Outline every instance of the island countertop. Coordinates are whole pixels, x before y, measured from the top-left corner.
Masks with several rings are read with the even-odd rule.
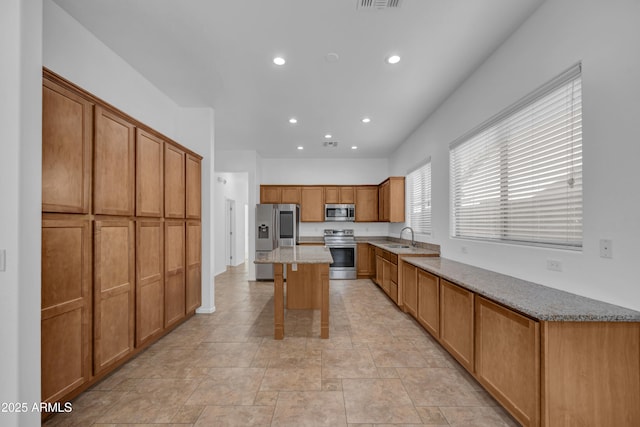
[[[258,253],[254,263],[259,264],[330,264],[334,262],[330,251],[326,246],[296,246],[294,247],[280,247],[270,252],[262,253]]]

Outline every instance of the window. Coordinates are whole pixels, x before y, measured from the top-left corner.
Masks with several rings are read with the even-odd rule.
[[[408,216],[407,221],[409,226],[413,229],[415,233],[426,234],[431,234],[431,163],[429,158],[425,164],[407,175],[407,205]]]
[[[582,148],[581,103],[581,68],[578,64],[470,133],[450,145],[450,176],[452,212],[451,232],[453,237],[470,238],[537,245],[550,245],[578,249],[582,247]]]

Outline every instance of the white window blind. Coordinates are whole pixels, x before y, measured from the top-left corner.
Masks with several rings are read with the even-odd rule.
[[[425,164],[407,175],[407,184],[408,225],[413,229],[415,233],[426,234],[431,234],[431,163],[428,159]]]
[[[579,63],[516,104],[494,117],[474,131],[452,143],[450,147],[450,176],[452,212],[452,236],[538,245],[550,245],[574,248],[582,248],[582,145],[581,68]]]

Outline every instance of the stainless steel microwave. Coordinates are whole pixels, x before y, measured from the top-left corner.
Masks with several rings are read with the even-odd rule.
[[[335,222],[339,221],[346,222],[355,222],[355,205],[351,204],[325,204],[325,221],[330,222]]]

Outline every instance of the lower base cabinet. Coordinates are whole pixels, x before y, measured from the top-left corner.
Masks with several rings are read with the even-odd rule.
[[[201,223],[198,221],[187,221],[186,226],[186,309],[187,313],[194,313],[197,308],[201,306],[201,276],[202,272],[201,247]]]
[[[540,338],[539,323],[505,308],[481,297],[477,297],[475,304],[475,320],[476,324],[475,343],[475,363],[476,377],[481,384],[504,405],[515,418],[524,426],[539,426],[540,402]]]
[[[169,327],[183,319],[186,314],[185,256],[185,222],[180,220],[165,220],[165,327]]]
[[[440,292],[439,277],[433,275],[422,270],[418,270],[417,275],[417,311],[416,318],[423,327],[436,338],[440,339],[440,317],[439,308]]]
[[[465,368],[472,372],[474,369],[474,294],[467,290],[451,283],[445,280],[440,280],[440,342]]]
[[[136,270],[137,274],[136,284],[136,346],[138,347],[153,339],[163,332],[164,326],[164,236],[163,223],[158,220],[138,220],[136,224]]]
[[[417,291],[417,269],[415,266],[402,262],[402,266],[403,298],[403,307],[405,311],[415,318],[417,317],[418,296]]]

